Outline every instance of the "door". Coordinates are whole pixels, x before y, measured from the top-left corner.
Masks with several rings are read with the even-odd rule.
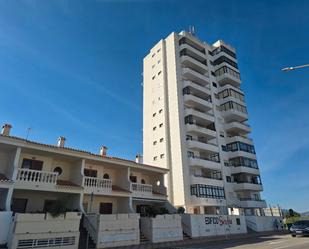
[[[113,208],[112,203],[100,203],[100,211],[99,209],[100,214],[112,214],[112,210]]]
[[[12,202],[11,209],[14,213],[25,213],[27,205],[27,201],[28,201],[27,199],[17,198],[13,198]]]
[[[97,170],[89,169],[84,169],[84,175],[88,177],[97,177]]]

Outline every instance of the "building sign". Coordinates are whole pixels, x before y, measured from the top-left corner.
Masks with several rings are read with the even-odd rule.
[[[221,216],[217,217],[211,216],[205,216],[205,224],[208,225],[213,225],[211,224],[217,225],[221,225],[219,226],[226,225],[232,225],[232,219],[231,219],[227,216],[225,217]]]

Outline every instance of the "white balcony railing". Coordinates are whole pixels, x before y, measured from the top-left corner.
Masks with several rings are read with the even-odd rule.
[[[57,185],[57,179],[58,173],[54,172],[41,171],[35,170],[26,169],[20,168],[22,169],[18,169],[17,177],[16,180],[22,182],[26,182],[41,183]]]
[[[102,189],[112,189],[112,181],[109,179],[104,179],[93,177],[84,177],[84,186],[86,187]]]
[[[133,192],[148,193],[152,193],[152,185],[148,184],[135,183],[131,183],[131,187]]]

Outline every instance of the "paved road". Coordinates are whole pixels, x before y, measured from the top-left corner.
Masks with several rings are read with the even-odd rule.
[[[301,237],[293,238],[289,235],[274,235],[270,236],[263,236],[255,238],[237,239],[233,239],[226,241],[207,242],[207,243],[174,247],[176,249],[206,249],[309,249],[309,237]]]

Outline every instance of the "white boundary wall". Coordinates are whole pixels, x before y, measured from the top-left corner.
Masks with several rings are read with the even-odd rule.
[[[277,230],[276,225],[275,227],[275,222],[277,222],[278,226],[278,230],[281,230],[282,230],[282,217],[278,216],[245,216],[246,222],[248,227],[253,230],[257,232],[270,231],[272,231]]]
[[[154,218],[150,218],[146,217],[141,218],[141,230],[144,235],[152,242],[154,243],[170,241],[176,241],[183,240],[183,236],[181,220],[181,216],[177,214],[168,214],[166,215],[158,215]]]
[[[194,238],[197,237],[212,236],[223,235],[238,234],[247,233],[246,222],[244,216],[217,215],[193,214],[182,214],[182,220],[183,228],[185,233]]]
[[[6,211],[1,211],[0,214],[0,245],[2,244],[6,244],[8,241],[9,228],[10,228],[12,220],[12,212]]]
[[[48,214],[15,214],[12,224],[8,244],[9,249],[23,248],[29,246],[37,249],[49,247],[49,248],[66,249],[77,249],[79,242],[79,229],[81,214],[74,212],[68,212],[55,218]]]
[[[89,214],[85,220],[85,227],[90,234],[92,238],[96,244],[96,248],[103,248],[110,247],[123,246],[136,245],[140,243],[139,214],[132,213],[128,214],[113,214],[103,215]]]

